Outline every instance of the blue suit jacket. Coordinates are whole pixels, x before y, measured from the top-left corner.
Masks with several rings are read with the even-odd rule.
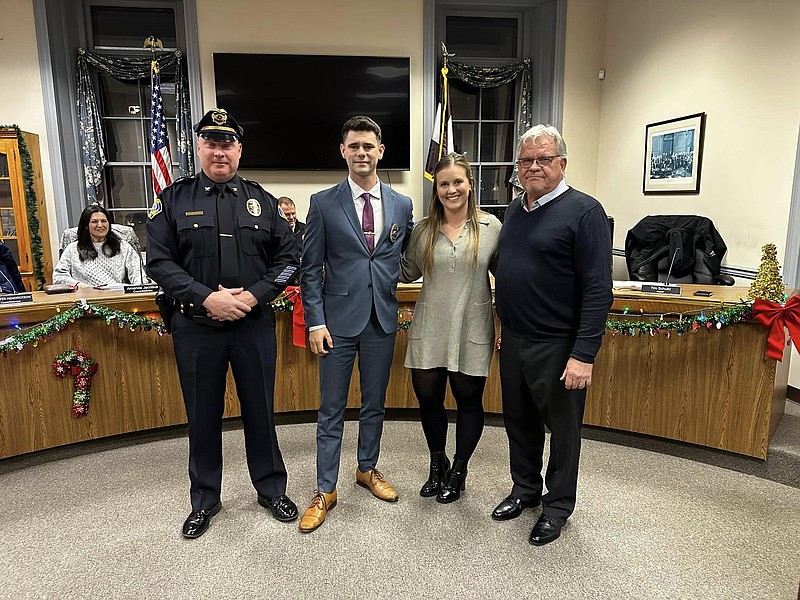
[[[381,182],[384,225],[373,252],[369,253],[348,181],[344,181],[338,185],[313,195],[310,200],[303,249],[301,287],[307,327],[326,325],[332,335],[352,338],[362,332],[368,323],[373,305],[384,332],[389,333],[397,330],[397,307],[396,288],[399,277],[401,255],[413,229],[413,205],[410,198],[398,193]]]

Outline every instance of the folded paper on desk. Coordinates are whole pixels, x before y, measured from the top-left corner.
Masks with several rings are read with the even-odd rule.
[[[103,284],[94,286],[95,289],[110,291],[122,291],[126,293],[156,292],[158,289],[158,285],[154,283],[150,284],[135,284],[113,283],[111,284]]]
[[[638,281],[630,281],[615,280],[613,283],[613,289],[619,289],[642,290],[642,282]]]

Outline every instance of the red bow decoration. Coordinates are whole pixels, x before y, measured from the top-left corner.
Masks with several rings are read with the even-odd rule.
[[[769,329],[766,352],[767,357],[782,361],[783,353],[786,341],[784,327],[788,329],[790,339],[800,340],[800,296],[792,296],[783,306],[777,303],[759,298],[755,299],[753,306],[753,316],[757,322]]]
[[[290,286],[286,288],[286,299],[293,304],[292,317],[293,324],[292,333],[293,344],[299,347],[306,348],[306,338],[305,331],[306,327],[300,287],[296,286]]]

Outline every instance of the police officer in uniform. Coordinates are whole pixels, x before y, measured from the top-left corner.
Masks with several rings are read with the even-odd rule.
[[[288,222],[279,215],[277,199],[258,185],[237,175],[243,130],[226,110],[212,109],[195,125],[201,173],[177,181],[156,198],[148,214],[148,274],[162,287],[175,309],[169,321],[189,426],[189,466],[192,511],[181,529],[184,537],[195,538],[205,533],[213,516],[221,510],[222,450],[221,429],[228,364],[231,365],[241,406],[248,469],[260,503],[280,521],[291,521],[297,518],[297,506],[285,495],[287,475],[275,432],[273,401],[276,354],[275,317],[270,305],[296,273],[300,257]]]

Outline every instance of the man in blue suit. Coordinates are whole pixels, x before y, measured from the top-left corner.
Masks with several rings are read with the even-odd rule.
[[[312,196],[306,224],[302,265],[301,289],[311,351],[319,357],[321,395],[317,431],[317,490],[299,525],[300,531],[309,532],[318,528],[337,501],[336,483],[338,478],[341,444],[349,386],[356,354],[359,358],[361,401],[356,482],[382,500],[394,503],[398,498],[397,492],[376,468],[383,424],[385,397],[393,355],[397,323],[396,289],[400,271],[401,254],[413,227],[413,207],[411,199],[394,191],[377,178],[377,166],[384,153],[380,127],[368,116],[356,116],[344,123],[340,151],[348,166],[349,177],[339,184]]]

